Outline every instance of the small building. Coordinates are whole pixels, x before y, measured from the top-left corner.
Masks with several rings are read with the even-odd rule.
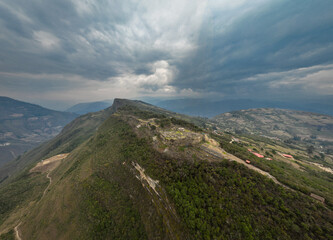
[[[289,158],[293,159],[293,156],[291,155],[286,154],[282,154],[283,157]]]
[[[232,141],[239,142],[240,142],[240,140],[234,137],[232,137]]]
[[[253,152],[254,155],[260,158],[264,158],[264,156],[258,153]]]
[[[325,202],[325,198],[324,198],[313,193],[311,193],[310,196],[315,199],[323,203]]]

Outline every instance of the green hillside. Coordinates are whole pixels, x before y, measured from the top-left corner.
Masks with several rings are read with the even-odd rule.
[[[220,148],[225,138],[212,135],[201,127],[206,125],[203,120],[175,114],[142,102],[116,99],[112,107],[104,111],[80,117],[64,128],[56,138],[23,156],[18,165],[22,170],[15,172],[0,185],[0,233],[3,238],[13,235],[17,230],[22,239],[330,239],[333,233],[332,211],[324,205],[297,191],[291,190],[277,180],[273,181],[267,173],[256,167],[248,164]],[[42,160],[63,153],[71,153],[66,157],[58,162],[59,166],[31,171],[37,163],[43,165]]]

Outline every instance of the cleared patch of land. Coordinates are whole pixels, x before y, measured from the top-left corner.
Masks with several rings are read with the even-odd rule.
[[[67,154],[61,154],[51,157],[47,159],[43,160],[36,165],[35,167],[30,170],[30,172],[40,172],[44,173],[45,172],[49,172],[53,170],[57,167],[58,167],[61,162],[61,161],[69,155],[69,153],[65,153]]]

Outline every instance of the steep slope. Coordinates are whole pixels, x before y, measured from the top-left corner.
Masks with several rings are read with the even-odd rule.
[[[66,112],[70,112],[75,113],[80,115],[85,114],[91,112],[96,112],[102,110],[111,106],[112,105],[112,101],[98,101],[100,102],[96,102],[80,103],[75,105],[67,109]]]
[[[5,97],[0,97],[0,166],[15,158],[24,152],[37,146],[41,143],[52,138],[58,134],[66,124],[73,120],[78,115],[71,113],[61,112],[48,109],[32,104],[19,101]]]
[[[308,195],[315,194],[325,198],[326,203],[332,207],[333,203],[332,181],[333,173],[333,118],[326,115],[297,111],[278,109],[250,109],[227,113],[216,116],[213,120],[215,127],[214,133],[226,136],[229,131],[229,139],[224,139],[223,144],[224,148],[239,156],[251,160],[251,163],[263,169],[265,169],[281,181],[291,187],[299,190]],[[253,153],[261,154],[262,158],[255,156]]]
[[[178,118],[171,113],[139,101],[115,100],[113,107],[107,110],[109,115],[103,124],[99,125],[97,131],[83,142],[71,149],[60,144],[52,154],[57,155],[61,149],[71,153],[60,162],[59,166],[49,172],[29,172],[41,159],[35,159],[30,169],[18,178],[0,188],[1,193],[7,194],[17,188],[17,183],[23,179],[29,186],[29,190],[20,185],[30,195],[17,207],[0,215],[0,233],[8,234],[15,228],[22,239],[253,239],[274,239],[277,235],[282,239],[328,239],[332,234],[332,218],[330,210],[309,198],[276,184],[261,173],[251,170],[248,165],[221,149],[218,142],[197,126]],[[0,204],[5,205],[6,201],[0,193]],[[63,130],[71,130],[73,125]],[[81,119],[83,124],[86,120]]]
[[[100,126],[110,115],[116,111],[118,107],[122,106],[122,103],[116,103],[119,101],[115,99],[115,104],[111,107],[107,109],[94,113],[90,113],[79,117],[74,120],[63,128],[63,129],[59,135],[49,141],[42,144],[36,148],[24,154],[17,159],[0,168],[0,184],[9,177],[15,173],[19,172],[23,169],[29,168],[33,164],[34,164],[44,158],[47,158],[57,154],[70,152],[94,134],[97,130],[98,126]]]
[[[79,117],[64,127],[60,134],[51,140],[42,144],[36,148],[26,153],[14,161],[0,168],[0,184],[6,179],[14,173],[27,167],[31,167],[30,165],[43,158],[46,158],[57,154],[69,152],[93,135],[97,129],[107,118],[119,108],[125,105],[138,107],[142,109],[169,116],[175,116],[183,119],[192,121],[199,125],[204,125],[204,119],[190,117],[168,111],[140,101],[135,101],[124,99],[115,99],[112,106],[104,110],[97,112],[84,115]]]

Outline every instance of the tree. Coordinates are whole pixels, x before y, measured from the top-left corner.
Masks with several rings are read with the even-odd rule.
[[[311,146],[307,147],[307,152],[308,154],[312,154],[314,150],[314,148],[311,144]]]

